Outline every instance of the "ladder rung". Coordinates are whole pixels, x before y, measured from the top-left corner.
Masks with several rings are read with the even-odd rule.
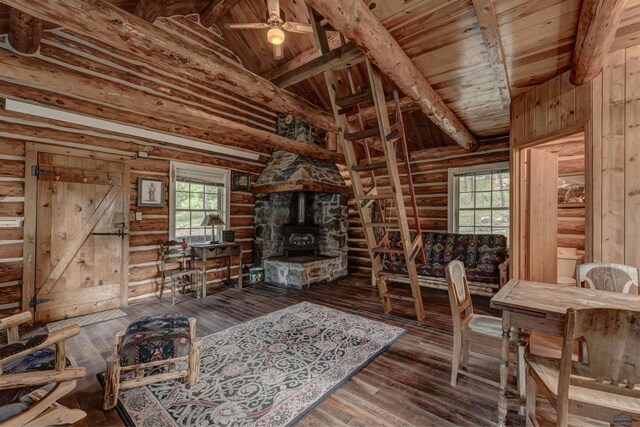
[[[335,104],[339,106],[344,109],[349,107],[354,106],[360,103],[373,100],[372,92],[370,88],[356,93],[342,97],[335,98]]]
[[[406,295],[396,294],[389,292],[387,292],[383,294],[383,298],[388,298],[400,300],[409,301],[414,301],[414,297],[412,296]]]
[[[381,223],[377,222],[375,223],[371,222],[373,223],[367,223],[363,224],[367,227],[378,228],[398,228],[399,230],[399,224],[397,223],[390,223],[384,222],[386,223]]]
[[[378,163],[362,164],[364,165],[353,166],[351,169],[358,172],[374,170],[386,168],[387,166],[386,162],[376,162]]]
[[[373,251],[375,253],[380,253],[399,254],[404,254],[404,250],[403,249],[391,248],[384,247],[380,247],[378,248],[374,248]]]
[[[392,199],[394,198],[393,194],[389,193],[384,194],[366,195],[358,196],[357,195],[356,200],[360,201],[367,200],[377,200]]]
[[[369,128],[364,130],[350,133],[345,133],[344,136],[345,139],[351,141],[355,141],[368,138],[379,136],[379,128]]]

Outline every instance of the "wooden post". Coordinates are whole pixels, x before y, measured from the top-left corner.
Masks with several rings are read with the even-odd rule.
[[[56,349],[55,370],[60,372],[66,368],[66,354],[65,341],[60,341],[55,344]]]
[[[44,24],[42,20],[33,17],[17,9],[12,8],[10,14],[8,39],[11,46],[17,51],[24,54],[33,54],[38,51],[44,28]]]
[[[112,355],[107,359],[106,366],[103,400],[103,410],[109,410],[116,406],[118,399],[118,395],[120,387],[120,370],[121,372],[119,355]]]
[[[202,345],[202,338],[196,338],[198,339],[192,340],[189,352],[188,365],[188,381],[189,385],[195,385],[199,381],[200,367],[200,357]]]

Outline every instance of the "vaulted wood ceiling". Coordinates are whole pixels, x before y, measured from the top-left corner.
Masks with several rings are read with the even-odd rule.
[[[481,29],[476,8],[481,4],[492,6],[503,56],[510,96],[515,96],[570,68],[582,0],[420,0],[349,0],[364,1],[383,24],[449,107],[478,139],[484,139],[509,134],[509,110],[496,75],[495,65]],[[240,0],[217,23],[226,41],[247,69],[270,80],[290,61],[314,51],[313,36],[288,33],[284,48],[285,58],[279,61],[274,59],[264,31],[250,30],[230,30],[223,27],[226,23],[259,22],[266,20],[266,0]],[[417,149],[454,144],[452,140],[424,118],[420,111],[406,115],[412,148]],[[640,0],[627,0],[627,5],[611,50],[640,43]],[[291,91],[329,110],[328,96],[322,74],[288,87]],[[203,10],[212,0],[169,0],[162,16],[195,14]],[[307,6],[303,0],[281,0],[281,7],[287,20],[309,22]],[[8,31],[9,8],[0,4],[0,34]],[[132,13],[139,0],[108,0],[113,4]],[[356,85],[364,86],[364,72],[355,72]]]

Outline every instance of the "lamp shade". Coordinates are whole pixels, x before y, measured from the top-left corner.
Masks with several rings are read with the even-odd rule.
[[[280,45],[284,43],[285,38],[285,34],[283,30],[279,28],[275,27],[268,30],[267,35],[268,40],[271,44],[276,45]]]
[[[223,225],[225,224],[220,215],[218,214],[210,214],[205,216],[205,217],[200,225],[202,226],[206,226]]]

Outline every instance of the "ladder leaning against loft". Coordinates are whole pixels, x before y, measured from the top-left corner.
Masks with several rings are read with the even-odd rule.
[[[405,133],[397,90],[394,91],[395,123],[391,126],[380,72],[366,59],[367,74],[370,87],[357,92],[350,67],[346,68],[349,81],[349,95],[341,96],[337,93],[339,82],[334,70],[325,71],[324,75],[339,131],[338,139],[342,146],[372,264],[373,276],[381,296],[384,312],[389,313],[392,309],[391,299],[413,301],[417,320],[424,319],[424,310],[418,278],[416,263],[418,256],[425,263],[425,256]],[[320,53],[324,54],[329,49],[326,35],[321,25],[322,18],[310,7],[310,15]],[[399,254],[404,255],[407,270],[406,274],[391,273],[383,270],[385,256]],[[360,104],[373,102],[378,123],[366,129],[360,113]],[[407,295],[389,289],[388,284],[399,278],[406,280],[408,276],[412,295]],[[405,196],[400,176],[398,156],[398,144],[402,152],[402,160],[407,178],[407,195]],[[410,205],[413,215],[415,233],[412,235],[405,204],[405,197],[410,198]],[[399,230],[400,247],[390,247],[389,230]],[[389,191],[382,191],[376,182],[385,171],[389,181]],[[393,206],[395,215],[393,220],[387,218],[382,204],[386,200]],[[384,160],[372,160],[371,151],[374,147],[384,153]],[[353,130],[347,117],[356,115],[359,130]]]

